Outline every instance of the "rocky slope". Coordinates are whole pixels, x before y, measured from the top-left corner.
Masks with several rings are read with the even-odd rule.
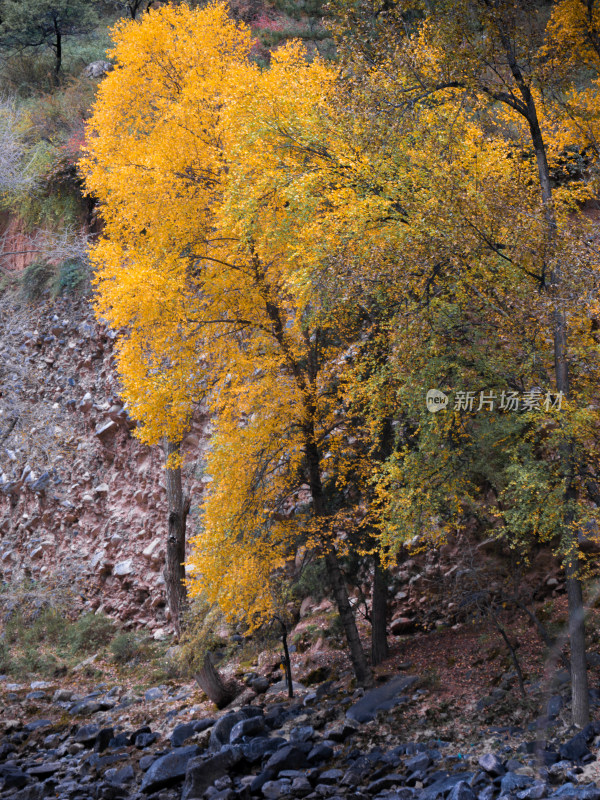
[[[25,304],[17,295],[6,293],[0,299],[0,385],[0,571],[6,587],[27,577],[70,591],[75,605],[85,610],[102,610],[129,625],[144,626],[158,636],[167,623],[162,572],[166,543],[166,502],[161,450],[141,445],[132,435],[133,426],[119,399],[112,355],[114,333],[95,321],[88,301],[69,297],[42,304]],[[197,477],[206,422],[201,414],[185,442],[187,486],[194,506],[201,498],[202,481]]]
[[[215,715],[192,686],[158,686],[140,693],[104,683],[85,695],[44,682],[27,686],[2,683],[3,712],[0,727],[0,797],[18,800],[41,800],[50,796],[62,800],[203,800],[237,800],[291,798],[347,798],[353,800],[538,800],[542,798],[600,800],[596,754],[600,738],[600,724],[593,723],[574,735],[554,720],[526,730],[505,725],[480,726],[458,742],[446,740],[422,717],[418,733],[405,728],[405,710],[422,702],[432,692],[419,687],[418,678],[399,674],[370,692],[349,690],[344,682],[327,681],[312,689],[297,687],[297,699],[285,699],[278,684],[260,686],[260,694],[248,688],[232,707]]]

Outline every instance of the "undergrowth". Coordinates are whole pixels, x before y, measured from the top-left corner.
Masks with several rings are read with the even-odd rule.
[[[22,680],[26,677],[54,678],[64,676],[92,655],[99,657],[82,673],[86,676],[101,675],[103,666],[143,677],[150,684],[179,677],[178,668],[165,655],[166,644],[156,642],[143,633],[121,630],[115,621],[103,614],[85,613],[78,616],[72,612],[73,598],[67,590],[61,593],[32,582],[24,582],[18,586],[5,587],[0,594],[0,673]]]

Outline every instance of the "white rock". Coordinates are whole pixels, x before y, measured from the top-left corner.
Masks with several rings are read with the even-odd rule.
[[[133,559],[130,558],[116,564],[112,573],[117,576],[125,576],[130,574],[134,572],[133,565]]]

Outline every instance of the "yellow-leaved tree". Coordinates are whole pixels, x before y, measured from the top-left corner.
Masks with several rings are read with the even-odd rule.
[[[422,209],[406,216],[416,246],[403,252],[407,273],[423,279],[420,287],[413,279],[410,297],[416,301],[401,317],[393,342],[399,355],[415,349],[411,364],[397,357],[399,397],[414,405],[415,387],[457,389],[458,380],[472,379],[476,390],[489,385],[501,391],[558,392],[564,399],[563,413],[511,422],[501,416],[493,436],[490,425],[461,414],[440,415],[413,414],[408,418],[414,434],[386,465],[380,487],[385,512],[398,528],[383,528],[390,544],[406,535],[406,527],[426,529],[444,522],[461,527],[466,506],[474,507],[473,489],[482,490],[482,449],[501,447],[508,466],[498,486],[499,502],[490,512],[503,519],[508,534],[534,533],[556,541],[567,576],[574,723],[584,725],[589,717],[578,535],[591,513],[598,465],[596,452],[598,349],[594,332],[599,271],[592,224],[584,212],[597,195],[599,150],[596,137],[600,113],[597,52],[598,10],[594,1],[562,0],[549,12],[543,3],[507,0],[467,2],[406,2],[382,10],[376,2],[336,3],[338,31],[350,66],[354,102],[365,115],[379,110],[392,120],[435,116],[440,149],[431,153],[431,181],[422,188]]]
[[[376,200],[341,180],[340,171],[360,172],[346,143],[338,154],[326,103],[336,81],[336,71],[318,60],[309,65],[300,46],[292,44],[276,54],[269,69],[261,72],[249,58],[251,41],[247,30],[232,22],[221,4],[204,9],[168,8],[147,14],[140,22],[119,25],[115,32],[115,70],[102,85],[89,128],[88,154],[83,164],[88,190],[98,196],[107,227],[91,255],[97,268],[97,311],[122,331],[117,351],[125,398],[132,414],[141,422],[140,437],[148,443],[178,441],[200,396],[206,398],[214,411],[216,430],[208,460],[209,486],[203,508],[203,529],[194,542],[190,560],[192,593],[204,593],[230,616],[255,626],[273,614],[278,596],[277,576],[301,543],[324,558],[360,684],[372,681],[337,554],[353,522],[339,508],[345,489],[337,480],[347,464],[360,462],[341,405],[337,374],[360,321],[351,301],[335,310],[310,295],[308,276],[321,268],[343,227],[363,239],[368,220],[386,215],[390,200]],[[310,502],[302,514],[292,511],[306,499]],[[328,211],[326,226],[314,225]]]

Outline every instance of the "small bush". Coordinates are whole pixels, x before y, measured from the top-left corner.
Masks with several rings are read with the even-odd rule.
[[[196,598],[190,605],[186,613],[181,640],[181,647],[179,655],[181,666],[185,673],[191,676],[198,672],[202,669],[205,653],[218,651],[227,647],[228,642],[217,635],[214,630],[224,623],[223,615],[216,606],[211,607],[203,598]]]
[[[114,637],[116,630],[114,622],[106,615],[89,613],[82,616],[69,626],[65,634],[66,642],[73,654],[80,654],[93,653],[106,646]]]
[[[35,261],[24,270],[21,280],[21,288],[24,299],[29,302],[33,302],[38,300],[45,294],[49,292],[49,288],[54,276],[54,269],[51,265],[44,261]]]
[[[311,597],[317,602],[323,599],[326,595],[328,584],[328,579],[325,564],[323,560],[309,562],[304,567],[298,579],[292,588],[293,595],[298,601],[302,601],[305,597]]]
[[[0,674],[6,674],[11,672],[13,668],[12,658],[10,649],[4,641],[0,641]]]
[[[59,269],[56,277],[54,289],[56,294],[70,294],[85,291],[89,284],[89,271],[86,264],[76,259],[70,259],[62,263]]]
[[[116,663],[123,665],[132,662],[138,661],[145,656],[148,648],[146,642],[133,632],[122,632],[117,635],[110,644],[110,650]]]

